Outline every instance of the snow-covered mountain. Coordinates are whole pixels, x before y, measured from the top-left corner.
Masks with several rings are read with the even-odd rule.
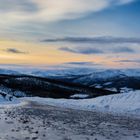
[[[31,72],[31,74],[44,77],[47,76],[63,76],[78,75],[90,75],[92,79],[93,78],[109,78],[121,75],[132,76],[140,76],[140,69],[100,69],[84,68],[74,68],[76,69],[70,68],[72,69],[62,69],[56,70],[58,69],[54,70],[55,69],[49,70],[37,70],[37,71],[35,70]]]
[[[139,90],[140,88],[140,69],[125,69],[127,70],[119,69],[112,69],[106,70],[108,69],[102,69],[82,68],[78,68],[72,69],[74,68],[70,68],[68,69],[61,69],[57,70],[52,69],[48,70],[36,70],[36,69],[29,71],[28,70],[24,71],[17,71],[19,72],[8,70],[1,70],[0,73],[12,75],[12,74],[16,75],[20,73],[33,76],[58,80],[65,82],[74,83],[87,86],[88,87],[103,88],[108,90],[120,92],[122,88],[123,89],[130,89]]]
[[[0,74],[24,74],[37,76],[46,77],[64,77],[81,76],[90,76],[87,78],[94,79],[105,79],[112,78],[118,76],[127,76],[140,77],[140,69],[104,69],[82,68],[74,68],[52,69],[48,69],[44,70],[42,69],[37,68],[39,69],[25,69],[27,70],[21,69],[12,70],[4,69],[0,69]]]
[[[15,74],[20,74],[20,72],[12,70],[4,69],[0,69],[0,74],[8,74],[11,75],[9,74],[17,75]]]
[[[119,69],[118,70],[114,69],[105,70],[99,69],[66,69],[68,70],[63,70],[43,71],[38,71],[31,74],[39,76],[38,75],[42,77],[48,77],[54,79],[58,79],[60,80],[67,81],[80,84],[91,87],[103,88],[108,89],[114,91],[119,91],[122,89],[140,89],[140,69],[125,69],[127,70]]]
[[[44,77],[59,77],[57,78],[62,77],[60,78],[65,77],[70,77],[80,75],[89,74],[93,71],[97,71],[94,69],[95,70],[88,68],[81,68],[83,69],[78,68],[72,69],[74,68],[71,68],[67,69],[57,69],[43,70],[35,70],[29,73],[32,75]]]

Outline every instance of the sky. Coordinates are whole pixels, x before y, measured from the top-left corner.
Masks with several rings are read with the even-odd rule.
[[[64,65],[70,67],[88,67],[111,68],[139,68],[140,66],[140,0],[58,0],[11,0],[0,0],[0,67],[4,65],[6,66],[11,65],[15,66],[20,65],[22,66],[27,65],[39,67],[42,66],[46,67],[51,66],[55,66],[64,67]]]

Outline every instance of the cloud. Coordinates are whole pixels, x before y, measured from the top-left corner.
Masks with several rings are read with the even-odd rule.
[[[64,64],[73,65],[100,65],[93,62],[69,62]]]
[[[133,2],[135,0],[119,0],[119,4],[125,4]]]
[[[0,4],[1,2],[0,7],[0,12],[4,12],[2,13],[7,12],[7,13],[12,12],[26,12],[24,13],[36,12],[38,10],[37,5],[32,2],[29,0],[20,1],[18,0],[12,0],[12,3],[11,0],[0,0]]]
[[[90,47],[86,46],[87,47],[71,47],[73,48],[67,47],[60,47],[59,50],[73,53],[82,54],[88,55],[93,54],[99,54],[112,53],[116,53],[114,54],[119,53],[135,53],[135,50],[132,49],[127,47],[117,47],[116,49],[116,47],[109,49],[111,48],[100,49],[102,48],[99,49],[94,47]]]
[[[5,38],[16,39],[16,40],[20,39],[24,39],[28,40],[32,39],[37,40],[35,39],[41,38],[48,35],[48,36],[52,36],[58,34],[60,37],[60,35],[69,34],[77,34],[75,33],[76,31],[79,35],[79,31],[82,35],[82,29],[78,29],[83,25],[77,25],[80,27],[76,28],[77,24],[70,24],[69,27],[65,26],[63,30],[63,25],[61,25],[66,23],[64,22],[60,23],[59,21],[70,20],[76,19],[77,20],[73,22],[77,22],[79,18],[87,17],[89,15],[94,15],[94,13],[100,12],[106,9],[119,6],[120,5],[124,5],[134,1],[136,0],[80,0],[11,0],[0,0],[0,28],[1,34],[0,32],[0,37]],[[108,35],[116,33],[120,33],[121,32],[116,29],[121,27],[115,22],[105,23],[109,20],[105,21],[103,20],[105,19],[100,20],[96,20],[93,16],[92,20],[94,20],[92,27],[88,28],[87,32],[89,34],[92,32],[98,34],[108,33]],[[90,32],[88,32],[90,28],[95,29]],[[87,19],[86,22],[88,22]],[[85,23],[88,24],[90,23]]]
[[[117,37],[107,37],[103,36],[103,37],[69,37],[58,39],[50,39],[44,40],[45,42],[50,43],[58,43],[60,46],[60,43],[62,47],[59,48],[59,50],[63,51],[72,52],[70,53],[85,54],[85,55],[92,54],[115,53],[136,53],[136,51],[138,48],[140,44],[140,38],[135,38]],[[65,47],[66,44],[70,45],[67,47]]]
[[[21,51],[17,49],[13,48],[9,48],[5,50],[3,50],[9,53],[20,54],[27,54],[27,52]]]
[[[113,61],[115,62],[128,63],[140,63],[140,60],[121,60],[117,61]]]
[[[136,0],[118,0],[116,3],[116,0],[58,0],[60,1],[52,0],[26,0],[22,1],[18,0],[12,0],[12,2],[11,4],[11,0],[0,0],[1,5],[0,6],[1,11],[0,9],[1,16],[7,14],[7,19],[9,18],[13,20],[20,21],[26,21],[24,20],[31,21],[55,21],[69,19],[74,19],[82,17],[90,13],[98,12],[110,7],[115,6],[126,4],[127,4]]]
[[[94,44],[92,43],[97,44],[105,44],[120,43],[135,43],[140,44],[140,38],[133,38],[117,37],[112,37],[105,36],[101,37],[67,37],[63,38],[47,39],[40,41],[43,42],[51,42],[49,43],[62,42],[77,43],[85,43]]]
[[[83,68],[81,69],[86,68],[91,68],[95,67],[93,68],[98,67],[103,67],[103,64],[101,63],[97,63],[89,61],[74,61],[70,62],[63,63],[60,65],[62,69],[62,67],[69,68]],[[59,66],[56,66],[57,69]]]
[[[117,47],[119,48],[114,48],[113,47],[112,52],[117,53],[134,53],[136,52],[132,49],[128,47]]]
[[[60,49],[58,50],[65,51],[73,53],[84,54],[86,55],[91,54],[100,54],[105,53],[103,51],[99,49],[93,48],[89,47],[91,48],[87,47],[77,47],[73,48],[65,47],[60,47],[62,48],[58,48]]]

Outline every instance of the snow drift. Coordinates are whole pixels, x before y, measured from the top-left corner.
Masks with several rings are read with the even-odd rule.
[[[52,105],[53,106],[69,108],[76,109],[94,111],[98,111],[115,113],[128,114],[136,114],[134,115],[140,116],[140,91],[130,91],[129,93],[125,93],[113,95],[105,96],[100,97],[91,99],[82,99],[78,100],[66,99],[60,99],[42,98],[37,97],[31,98],[23,98],[22,100],[36,101],[42,104]]]
[[[22,102],[17,98],[5,92],[1,92],[1,89],[0,92],[0,107],[5,106],[3,107],[7,107],[10,108],[8,107],[21,106],[27,104],[27,102]]]

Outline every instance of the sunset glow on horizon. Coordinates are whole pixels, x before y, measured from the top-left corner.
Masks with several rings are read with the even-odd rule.
[[[140,27],[139,29],[140,21],[139,15],[140,9],[140,0],[121,0],[117,1],[111,0],[86,0],[88,1],[80,0],[61,0],[58,2],[54,0],[48,1],[27,0],[23,1],[13,0],[12,3],[8,0],[0,0],[0,39],[0,65],[13,65],[17,64],[22,65],[38,66],[43,65],[50,65],[77,64],[85,67],[82,63],[92,67],[115,68],[140,68]]]

